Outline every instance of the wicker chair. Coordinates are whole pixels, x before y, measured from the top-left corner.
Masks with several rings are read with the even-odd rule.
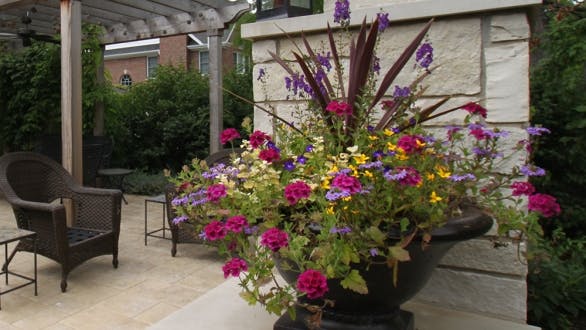
[[[166,186],[165,193],[167,219],[171,233],[171,238],[172,244],[171,255],[175,257],[177,250],[177,244],[186,243],[204,243],[198,236],[194,229],[192,224],[188,223],[174,224],[173,220],[176,216],[175,212],[172,205],[172,201],[175,197],[177,193],[175,185],[171,184]],[[206,163],[210,166],[221,163],[228,163],[231,159],[232,153],[240,154],[244,149],[225,149],[210,155],[205,159]]]
[[[114,268],[118,267],[118,243],[120,230],[121,208],[121,192],[117,190],[84,187],[78,184],[60,164],[41,154],[28,152],[7,153],[0,158],[0,188],[13,208],[18,228],[34,231],[37,235],[37,252],[42,255],[59,263],[62,269],[61,290],[65,293],[67,286],[67,277],[71,270],[87,260],[100,255],[112,255]],[[28,242],[20,240],[4,266],[5,270],[17,251],[33,252],[33,246]],[[72,218],[75,227],[67,227],[65,207],[62,200],[72,200]]]

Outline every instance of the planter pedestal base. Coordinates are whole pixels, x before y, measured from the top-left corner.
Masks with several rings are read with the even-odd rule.
[[[336,315],[323,315],[321,325],[318,329],[323,330],[414,330],[414,318],[412,312],[400,310],[396,313],[392,313],[388,316],[384,316],[384,321],[379,317],[358,316],[354,318],[346,316],[338,318]],[[288,312],[281,316],[274,325],[273,330],[308,330],[306,319],[312,315],[303,308],[297,308],[297,313],[295,321],[290,319]]]

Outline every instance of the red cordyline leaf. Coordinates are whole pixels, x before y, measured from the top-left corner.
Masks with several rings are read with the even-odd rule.
[[[343,72],[341,71],[341,67],[339,57],[339,55],[337,51],[337,47],[335,43],[333,33],[330,26],[329,22],[328,21],[327,27],[327,31],[330,47],[330,49],[332,53],[332,57],[334,61],[334,68],[335,68],[339,86],[344,86],[343,83]],[[340,98],[344,99],[347,97],[343,88],[340,88],[342,94]]]

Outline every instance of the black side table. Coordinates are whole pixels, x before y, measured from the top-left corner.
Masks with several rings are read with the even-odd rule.
[[[109,183],[116,188],[121,190],[124,194],[124,180],[126,176],[134,172],[134,170],[122,168],[107,168],[103,169],[98,169],[98,176],[106,177]],[[123,193],[122,198],[125,204],[129,204],[128,203]]]
[[[15,228],[0,228],[0,244],[4,244],[5,254],[5,262],[0,275],[5,274],[5,283],[8,284],[8,276],[9,274],[26,280],[26,282],[2,292],[0,292],[0,296],[7,293],[31,284],[34,284],[35,296],[38,296],[37,287],[37,254],[36,252],[37,244],[36,240],[37,234],[31,231]],[[8,268],[7,260],[8,256],[8,244],[12,242],[23,240],[26,239],[33,241],[34,269],[34,276],[33,278],[10,271]]]

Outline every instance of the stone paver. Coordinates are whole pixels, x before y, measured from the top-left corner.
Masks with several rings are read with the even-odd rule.
[[[167,240],[148,237],[148,246],[144,245],[144,196],[126,195],[129,205],[122,205],[122,219],[118,270],[111,266],[111,256],[97,257],[81,265],[70,273],[68,280],[68,290],[65,294],[60,291],[60,268],[58,264],[42,256],[38,257],[38,296],[35,297],[32,286],[27,287],[2,295],[2,309],[0,313],[0,329],[144,329],[173,313],[224,281],[221,269],[222,262],[210,248],[195,244],[179,244],[177,256],[173,258],[170,253],[171,243]],[[32,254],[22,252],[17,254],[10,266],[11,270],[28,274],[33,271]],[[16,225],[11,208],[4,199],[0,197],[0,226],[11,227]],[[161,226],[161,205],[149,203],[149,231]],[[18,283],[18,278],[9,277],[10,287]],[[0,280],[0,290],[6,290],[5,282]],[[4,259],[4,249],[0,250],[0,259]],[[9,246],[9,254],[14,244]]]

